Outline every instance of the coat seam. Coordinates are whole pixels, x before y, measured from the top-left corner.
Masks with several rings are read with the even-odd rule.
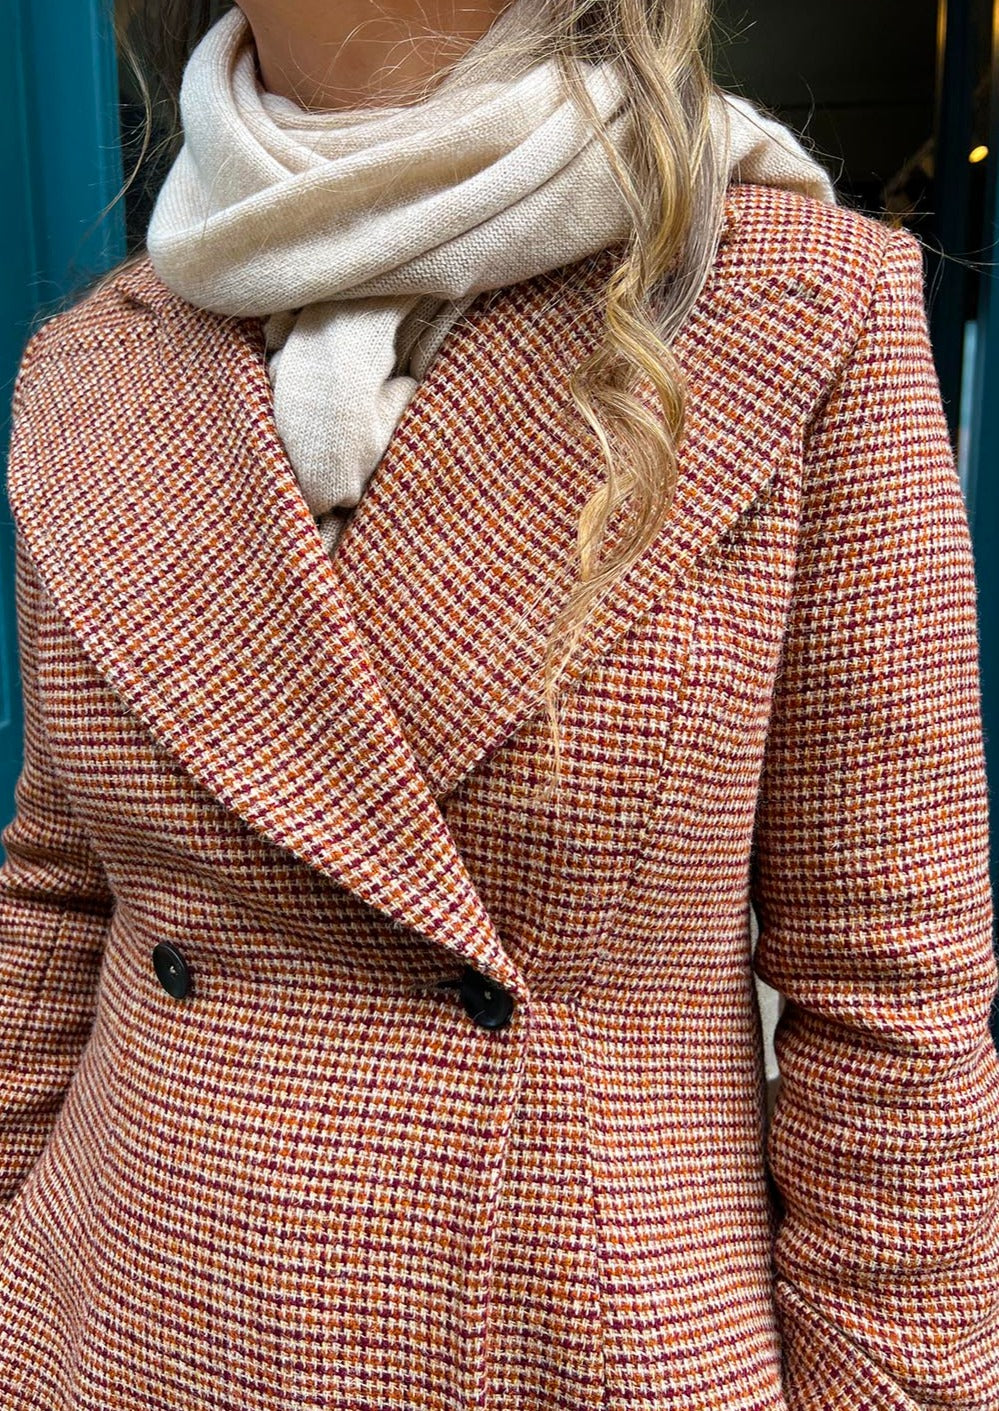
[[[600,1411],[610,1411],[610,1390],[607,1372],[607,1340],[608,1322],[606,1314],[605,1264],[605,1249],[593,1154],[593,1135],[595,1124],[586,1067],[585,1040],[579,1024],[578,1012],[567,1004],[565,1014],[572,1031],[577,1058],[576,1072],[582,1131],[582,1141],[589,1208],[593,1238],[594,1283],[597,1305],[596,1316],[600,1363]]]

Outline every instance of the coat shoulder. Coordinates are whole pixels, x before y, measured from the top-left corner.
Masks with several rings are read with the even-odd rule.
[[[69,307],[51,316],[34,331],[26,346],[22,359],[22,372],[35,363],[72,351],[116,341],[133,333],[147,331],[158,313],[153,296],[158,283],[148,255],[134,256],[107,274],[81,296]]]
[[[730,186],[723,261],[733,277],[790,275],[813,278],[827,295],[849,307],[872,290],[890,243],[896,239],[919,251],[920,243],[908,229],[890,224],[886,217],[872,216],[842,205],[834,205],[793,190],[748,183]]]
[[[766,309],[785,323],[793,311],[800,333],[794,340],[784,339],[784,357],[813,361],[825,349],[828,379],[834,379],[870,317],[881,278],[894,285],[899,298],[926,299],[922,244],[914,233],[882,216],[873,216],[791,190],[747,183],[729,187],[724,236],[702,298],[702,307],[733,307],[760,321]]]
[[[50,317],[33,331],[21,356],[11,402],[11,431],[5,495],[16,519],[27,487],[43,480],[56,459],[70,457],[84,440],[97,438],[102,429],[108,441],[135,410],[141,387],[136,368],[149,366],[148,352],[160,321],[146,290],[154,292],[158,283],[147,256],[132,259],[113,270],[67,308]],[[79,473],[99,474],[100,457],[87,464],[79,460]]]

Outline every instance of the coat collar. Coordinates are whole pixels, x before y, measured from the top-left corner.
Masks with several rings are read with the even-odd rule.
[[[117,300],[146,310],[95,336],[50,338],[23,393],[8,482],[10,507],[46,587],[95,663],[134,712],[200,783],[251,826],[369,904],[427,937],[523,996],[527,987],[492,925],[444,819],[444,801],[530,714],[542,708],[541,649],[568,586],[578,511],[604,475],[597,442],[571,406],[566,371],[593,348],[602,327],[597,296],[622,249],[617,247],[569,269],[480,297],[450,333],[407,408],[332,561],[326,554],[276,432],[259,321],[229,321],[193,308],[166,290],[146,262],[117,277]],[[786,280],[751,281],[733,235],[738,196],[731,195],[726,240],[709,284],[675,347],[692,392],[675,504],[655,543],[597,611],[575,654],[568,679],[576,679],[645,613],[668,597],[762,492],[813,392],[801,380],[774,392],[787,321],[755,316],[761,303],[787,299]]]

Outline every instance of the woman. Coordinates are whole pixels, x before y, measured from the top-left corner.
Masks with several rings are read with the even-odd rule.
[[[0,1406],[4,1409],[578,1411],[993,1411],[999,1397],[999,1062],[987,1029],[995,986],[972,546],[928,341],[920,248],[913,235],[838,205],[826,175],[791,134],[708,80],[704,0],[385,3],[249,0],[210,25],[183,74],[183,147],[159,196],[145,252],[32,338],[18,380],[10,471],[25,712],[25,761],[0,876],[2,1120]],[[769,1128],[754,972],[786,997],[776,1039],[782,1082]]]

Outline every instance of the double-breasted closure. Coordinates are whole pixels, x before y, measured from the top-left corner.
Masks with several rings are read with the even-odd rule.
[[[34,335],[18,378],[8,494],[15,522],[26,751],[0,879],[1,1408],[88,1411],[473,1411],[993,1411],[999,1399],[999,1062],[987,1030],[995,984],[972,544],[928,342],[920,249],[912,234],[786,191],[736,184],[711,279],[675,346],[691,390],[677,492],[664,528],[587,624],[562,685],[563,791],[550,799],[541,667],[545,637],[570,585],[577,513],[604,474],[597,440],[572,405],[567,377],[601,335],[601,292],[619,249],[479,299],[446,338],[331,560],[322,545],[274,426],[260,324],[192,309],[140,261]],[[782,1083],[769,1126],[754,971],[787,999],[775,1039]]]

